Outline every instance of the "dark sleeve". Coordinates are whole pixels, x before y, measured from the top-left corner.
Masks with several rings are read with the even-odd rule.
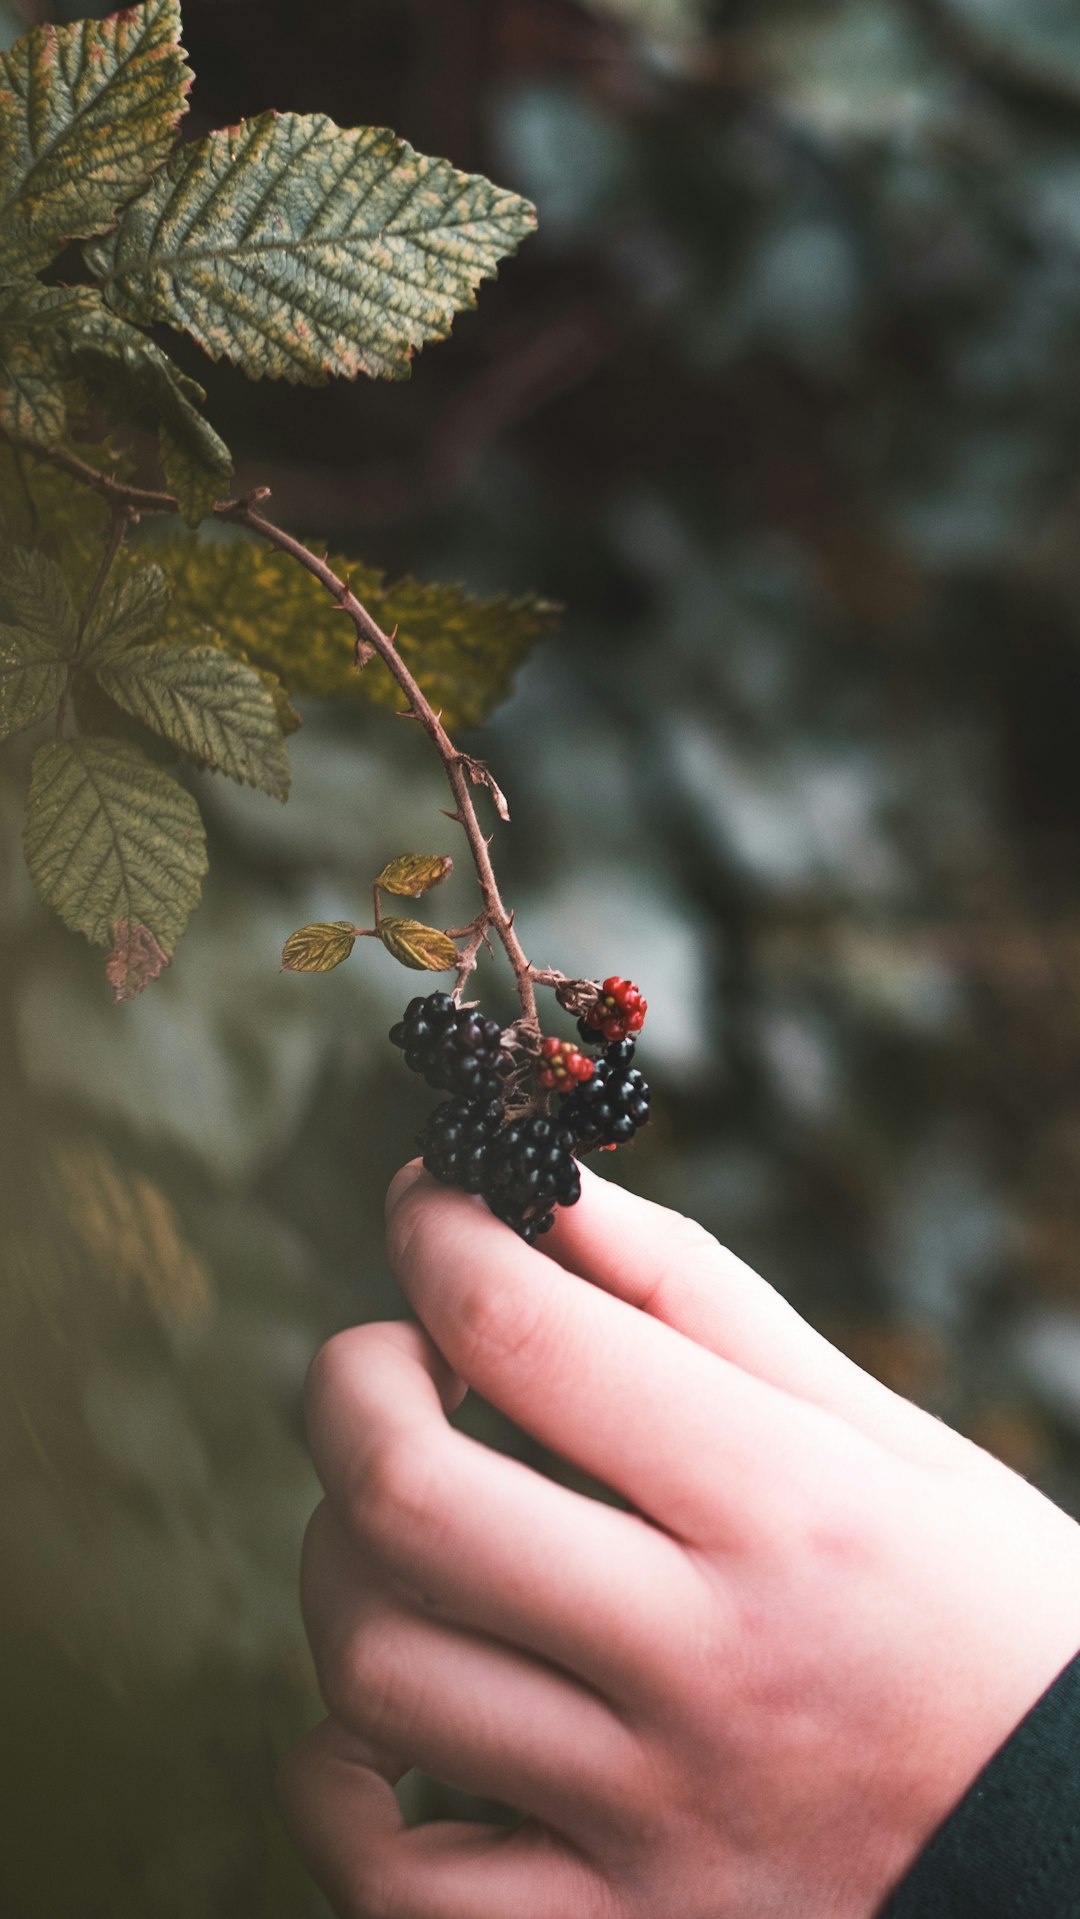
[[[908,1874],[881,1910],[878,1919],[1080,1919],[1080,1655],[1076,1656],[1020,1723],[929,1842]]]

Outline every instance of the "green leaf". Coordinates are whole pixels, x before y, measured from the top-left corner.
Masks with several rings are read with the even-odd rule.
[[[233,657],[210,634],[186,643],[175,634],[165,638],[170,586],[158,565],[142,563],[124,577],[113,574],[103,589],[87,627],[79,657],[80,667],[92,673],[100,692],[117,707],[170,742],[189,759],[286,800],[290,776],[277,688],[264,675]]]
[[[339,965],[351,955],[357,932],[350,922],[311,923],[289,936],[282,950],[281,969],[311,972],[326,972]]]
[[[459,956],[453,940],[446,933],[414,920],[402,918],[383,918],[379,926],[379,936],[386,950],[403,965],[415,970],[446,971],[456,967]]]
[[[446,878],[453,869],[453,861],[450,855],[437,856],[412,854],[398,857],[387,864],[374,882],[375,886],[396,895],[417,898]]]
[[[41,26],[20,38],[0,60],[0,280],[20,279],[51,261],[67,239],[95,234],[110,226],[122,204],[142,187],[169,152],[191,80],[180,44],[179,0],[149,0],[102,20],[84,20],[67,27]]]
[[[34,756],[23,837],[27,864],[42,899],[73,929],[97,944],[114,947],[120,922],[144,926],[167,957],[171,954],[198,900],[207,864],[204,829],[195,801],[184,788],[126,742],[80,737],[42,746]]]
[[[57,707],[66,679],[68,663],[76,643],[78,619],[60,567],[39,552],[10,547],[0,555],[0,604],[11,617],[12,623],[0,625],[0,738],[39,723]]]
[[[97,671],[98,663],[145,640],[158,638],[166,622],[169,605],[169,584],[162,570],[154,563],[138,564],[127,576],[110,575],[102,589],[86,627],[80,652],[80,663]]]
[[[254,671],[215,646],[184,647],[167,641],[113,653],[92,669],[101,687],[118,705],[173,743],[188,759],[263,790],[282,801],[288,797],[290,777],[287,751],[273,697]]]
[[[479,176],[460,173],[446,161],[421,155],[385,128],[340,129],[327,116],[269,112],[179,148],[142,195],[126,207],[114,232],[87,250],[87,260],[117,312],[143,324],[165,322],[189,332],[211,357],[236,360],[248,375],[321,385],[330,375],[406,377],[414,349],[448,334],[456,311],[474,304],[476,287],[536,224],[532,205]]]
[[[195,623],[211,624],[231,650],[278,674],[294,695],[375,703],[402,711],[408,705],[384,663],[374,659],[360,671],[354,664],[354,628],[319,582],[289,557],[246,540],[208,544],[182,538],[161,542],[154,551],[174,582],[171,618],[181,636]],[[508,691],[516,668],[554,623],[560,609],[534,596],[478,598],[459,585],[426,585],[407,578],[388,586],[381,572],[333,557],[331,563],[387,633],[397,627],[396,647],[428,698],[450,728],[480,725]]]

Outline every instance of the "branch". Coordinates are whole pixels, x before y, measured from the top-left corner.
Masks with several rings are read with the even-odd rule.
[[[295,560],[319,581],[354,624],[358,665],[380,656],[410,704],[405,713],[423,726],[441,758],[454,801],[454,810],[447,815],[461,825],[469,844],[484,905],[478,924],[483,928],[468,956],[470,964],[459,971],[458,990],[474,962],[481,938],[493,929],[501,942],[514,973],[525,1028],[539,1034],[534,983],[537,976],[513,928],[514,915],[502,900],[485,836],[476,814],[470,785],[487,785],[501,819],[509,818],[504,796],[483,763],[458,750],[397,650],[393,635],[387,635],[327,562],[258,511],[270,491],[262,486],[243,498],[215,503],[212,516],[243,526]],[[33,456],[53,465],[105,497],[120,521],[148,513],[178,513],[178,504],[171,494],[129,486],[99,471],[62,449],[30,449]]]

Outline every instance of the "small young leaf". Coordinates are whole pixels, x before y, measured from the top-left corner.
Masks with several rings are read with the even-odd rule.
[[[290,935],[282,951],[281,969],[309,972],[325,972],[333,969],[349,957],[355,943],[356,934],[351,922],[310,923]]]
[[[185,789],[126,742],[82,737],[41,746],[34,758],[26,808],[24,846],[28,868],[42,898],[68,926],[97,944],[113,947],[117,922],[142,923],[168,957],[172,952],[198,900],[207,864],[204,829],[195,801]]]
[[[114,927],[114,944],[106,964],[106,977],[114,990],[114,1001],[120,1003],[135,997],[171,962],[147,926],[127,920],[119,920]]]
[[[76,642],[77,617],[60,567],[37,551],[10,547],[0,555],[0,605],[13,616],[13,624],[0,625],[0,738],[38,723],[56,708],[66,679],[68,663]]]
[[[18,279],[49,263],[67,239],[95,234],[110,226],[123,203],[142,187],[169,152],[191,80],[180,44],[179,0],[148,0],[102,20],[83,20],[66,27],[40,26],[20,38],[0,60],[0,282]]]
[[[255,786],[284,802],[288,795],[290,780],[288,756],[274,699],[257,673],[215,646],[184,647],[166,640],[153,645],[135,645],[122,652],[110,652],[92,668],[101,688],[121,707],[173,743],[190,761],[221,771],[234,780]]]
[[[453,860],[448,854],[439,856],[410,854],[393,859],[380,873],[374,883],[377,887],[396,895],[417,898],[446,878],[453,869]]]
[[[171,621],[182,638],[194,624],[212,626],[231,650],[279,674],[294,695],[377,704],[399,710],[405,705],[400,689],[381,660],[373,660],[359,672],[354,665],[354,630],[321,584],[286,555],[268,550],[250,540],[210,544],[183,537],[157,543],[154,552],[174,584]],[[330,563],[387,633],[397,627],[396,649],[450,729],[481,724],[508,692],[516,669],[555,622],[559,608],[534,596],[478,598],[459,585],[422,584],[406,577],[389,585],[380,571],[334,556]]]
[[[536,224],[532,205],[480,176],[461,174],[447,162],[422,155],[384,128],[339,129],[327,116],[269,112],[180,147],[140,197],[128,203],[114,232],[85,251],[87,260],[117,313],[147,326],[162,321],[189,332],[212,358],[233,358],[251,378],[266,376],[315,385],[332,375],[406,378],[414,349],[448,334],[456,311],[474,304],[476,287]]]
[[[445,933],[414,920],[402,918],[383,918],[379,927],[379,935],[387,951],[404,966],[417,970],[446,971],[456,967],[459,955],[453,940]]]

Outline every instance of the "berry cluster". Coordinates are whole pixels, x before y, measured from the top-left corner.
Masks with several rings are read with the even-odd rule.
[[[574,1157],[575,1141],[572,1131],[559,1119],[536,1115],[508,1123],[496,1136],[488,1155],[484,1194],[492,1211],[529,1243],[553,1224],[555,1206],[575,1204],[581,1195],[580,1174]]]
[[[602,983],[600,995],[578,1023],[579,1034],[586,1043],[596,1044],[599,1034],[608,1042],[620,1041],[641,1031],[647,1009],[647,1002],[634,983],[613,975]]]
[[[615,978],[604,982],[600,995],[577,1024],[584,1043],[601,1050],[599,1058],[587,1057],[573,1042],[551,1038],[542,1041],[535,1075],[541,1088],[561,1094],[558,1114],[508,1112],[506,1102],[514,1061],[497,1023],[458,1005],[443,991],[412,1000],[389,1038],[404,1052],[406,1063],[432,1086],[452,1094],[434,1110],[416,1142],[427,1170],[444,1182],[483,1196],[492,1212],[529,1243],[552,1226],[556,1207],[574,1205],[581,1191],[577,1157],[595,1149],[609,1149],[632,1138],[649,1117],[649,1088],[633,1064],[636,1033],[643,1023],[646,1003],[633,983]]]
[[[513,1058],[503,1048],[499,1022],[480,1017],[474,1009],[460,1008],[447,993],[437,991],[424,998],[414,998],[406,1008],[404,1018],[391,1029],[390,1040],[404,1051],[406,1064],[436,1090],[446,1090],[474,1100],[490,1100],[499,1097],[505,1078],[513,1069]]]
[[[570,1092],[575,1084],[590,1079],[595,1069],[595,1062],[580,1052],[572,1042],[547,1037],[541,1044],[541,1064],[538,1071],[539,1084],[546,1089]]]
[[[643,1075],[632,1063],[636,1044],[632,1039],[622,1039],[609,1046],[596,1063],[594,1074],[565,1097],[561,1103],[560,1120],[572,1131],[579,1153],[627,1143],[649,1118],[650,1092]]]

